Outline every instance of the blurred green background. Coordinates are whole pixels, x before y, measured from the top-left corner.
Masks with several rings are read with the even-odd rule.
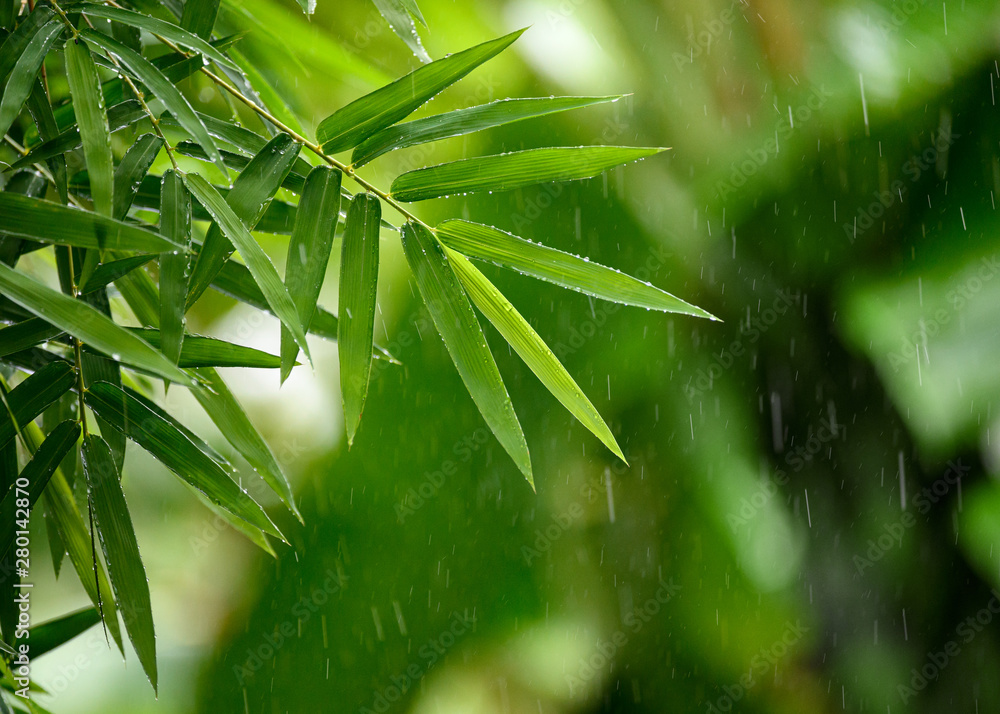
[[[136,449],[132,473],[148,473],[147,496],[130,498],[151,583],[162,664],[160,699],[156,702],[134,660],[124,667],[96,629],[36,663],[35,672],[60,712],[795,712],[1000,712],[1000,519],[1000,311],[1000,112],[1000,10],[994,2],[762,0],[419,0],[430,29],[421,34],[433,58],[530,24],[514,47],[420,110],[421,115],[509,96],[631,94],[619,102],[399,152],[377,160],[368,172],[385,185],[399,170],[472,155],[549,145],[622,144],[671,146],[669,152],[587,182],[430,202],[417,209],[422,218],[470,217],[637,275],[722,317],[722,324],[606,304],[519,276],[483,268],[555,350],[610,424],[630,461],[622,465],[562,409],[490,327],[487,331],[531,448],[538,490],[534,495],[485,426],[419,303],[395,234],[384,233],[378,329],[405,367],[378,366],[358,438],[348,452],[341,419],[335,345],[316,343],[317,371],[298,370],[280,391],[276,375],[232,372],[231,381],[295,483],[307,525],[286,524],[295,544],[272,559],[223,526]],[[367,1],[320,2],[312,19],[276,0],[226,0],[218,30],[251,30],[240,47],[309,127],[346,102],[414,68],[417,62]],[[277,352],[278,326],[220,298],[202,301],[191,328]],[[182,394],[170,392],[170,410],[210,437],[212,426]],[[53,614],[84,598],[70,577]],[[201,109],[227,114],[217,94],[204,86]],[[285,252],[276,236],[259,236],[275,257]]]

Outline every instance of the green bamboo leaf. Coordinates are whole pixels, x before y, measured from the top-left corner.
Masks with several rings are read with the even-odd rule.
[[[316,311],[318,298],[327,269],[340,209],[342,173],[322,166],[312,170],[306,181],[297,210],[296,223],[289,241],[285,269],[285,281],[286,287],[296,307],[303,328],[308,328]],[[299,349],[287,328],[283,327],[281,335],[281,381],[285,381],[293,366]]]
[[[125,9],[87,3],[74,8],[88,16],[104,18],[140,29],[174,42],[222,65],[237,69],[236,64],[200,37],[172,23]],[[205,4],[196,0],[194,4]]]
[[[87,282],[79,287],[80,294],[87,294],[104,288],[111,283],[120,279],[140,267],[151,261],[156,256],[150,255],[140,255],[131,257],[118,259],[99,264],[95,269]]]
[[[541,183],[577,180],[593,177],[612,167],[653,155],[665,150],[661,148],[596,146],[592,147],[567,147],[535,149],[461,160],[410,171],[396,178],[391,185],[391,195],[399,201],[411,202],[453,195],[485,191],[505,191]]]
[[[155,374],[169,380],[190,386],[193,382],[190,377],[179,369],[149,345],[114,323],[111,319],[89,305],[58,292],[0,263],[0,290],[14,302],[114,359]]]
[[[428,63],[432,61],[422,44],[414,21],[415,17],[427,27],[415,3],[402,0],[373,0],[375,5],[392,30],[410,49],[422,62]]]
[[[5,395],[9,412],[0,406],[0,447],[4,446],[14,438],[18,429],[23,429],[27,423],[32,421],[61,396],[75,386],[75,378],[73,370],[67,362],[61,361],[51,363],[35,372]]]
[[[214,28],[220,4],[219,0],[195,0],[184,3],[181,21],[181,26],[185,29],[204,39],[209,39]]]
[[[43,493],[43,501],[48,515],[51,519],[78,576],[93,605],[99,609],[103,615],[106,627],[120,651],[124,652],[117,615],[117,609],[102,562],[92,560],[91,540],[87,526],[79,511],[73,492],[60,469],[56,469]],[[29,424],[27,430],[29,440],[42,444],[41,432],[35,424]]]
[[[20,168],[44,161],[80,147],[82,143],[78,125],[74,125],[55,135],[32,149],[28,154],[14,162],[11,166],[11,170]],[[131,125],[147,116],[137,100],[128,100],[108,107],[107,112],[109,131],[113,133],[118,130]]]
[[[7,133],[19,113],[33,86],[44,59],[51,48],[64,31],[66,27],[60,22],[53,20],[37,30],[27,43],[12,69],[0,100],[0,137]]]
[[[254,544],[274,558],[277,558],[277,554],[267,537],[258,529],[250,525],[243,520],[233,515],[228,511],[218,506],[203,495],[200,491],[188,486],[189,489],[196,499],[220,518],[228,525],[241,534]],[[198,555],[201,548],[207,547],[207,542],[203,540],[196,540],[193,544],[194,555]]]
[[[90,408],[158,460],[182,479],[199,490],[214,502],[252,525],[285,541],[284,537],[256,502],[236,484],[222,466],[195,445],[186,435],[130,394],[107,383],[98,383],[87,390],[85,401]]]
[[[621,96],[599,97],[564,97],[507,99],[435,115],[388,127],[370,137],[358,145],[352,153],[353,166],[360,166],[390,151],[463,135],[532,118],[602,103],[617,101]]]
[[[261,106],[266,107],[271,114],[280,122],[300,135],[305,133],[300,121],[285,99],[281,97],[270,81],[263,73],[258,65],[249,57],[237,49],[233,49],[231,53],[238,62],[240,75],[250,90],[258,96]]]
[[[490,428],[534,489],[530,458],[524,436],[502,379],[471,305],[441,247],[433,235],[423,226],[409,222],[403,226],[402,241],[405,254],[427,308],[466,386]]]
[[[118,250],[148,253],[156,253],[184,248],[152,231],[86,211],[71,208],[47,201],[9,192],[0,192],[0,232],[47,243],[105,250]]]
[[[0,81],[4,81],[12,71],[15,65],[25,52],[29,44],[41,28],[49,24],[55,18],[55,13],[48,4],[38,3],[33,11],[29,13],[0,45]]]
[[[31,657],[36,658],[65,644],[101,621],[99,610],[93,607],[89,607],[31,627],[29,637],[31,644]]]
[[[124,220],[127,215],[142,180],[148,172],[163,145],[163,140],[155,134],[143,134],[137,138],[121,160],[114,173],[114,196],[112,217],[118,220]],[[184,240],[174,240],[181,245],[186,245]],[[93,182],[91,178],[91,195],[93,195]]]
[[[188,288],[188,255],[178,252],[165,252],[160,256],[160,325],[163,339],[161,349],[169,360],[177,364],[181,355],[184,336],[185,310]],[[160,222],[161,231],[180,244],[190,246],[191,236],[191,204],[190,197],[179,175],[173,170],[164,173],[162,180]]]
[[[270,353],[210,337],[186,333],[178,363],[181,368],[228,367],[274,369],[280,367],[280,358]],[[126,328],[156,348],[162,349],[162,331],[148,328]]]
[[[26,102],[26,106],[34,121],[40,138],[45,141],[57,136],[59,132],[49,98],[41,79],[36,79]],[[46,162],[52,175],[61,202],[65,204],[69,201],[68,193],[67,164],[65,156],[60,155],[49,158]]]
[[[64,333],[62,330],[53,326],[40,318],[34,317],[0,329],[0,358],[15,353],[53,339]]]
[[[110,132],[105,108],[100,90],[100,79],[89,49],[86,44],[71,38],[65,45],[65,54],[68,82],[83,145],[85,159],[90,181],[91,195],[96,213],[113,218],[113,159],[110,140]]]
[[[146,327],[159,327],[160,301],[158,289],[150,276],[145,270],[138,269],[127,273],[116,279],[115,285],[139,322]]]
[[[126,68],[138,77],[141,81],[163,104],[205,150],[225,176],[229,175],[215,144],[211,137],[189,103],[169,79],[156,67],[140,55],[116,40],[93,30],[85,29],[80,33],[83,38],[117,57]]]
[[[158,418],[168,423],[171,428],[179,432],[185,437],[210,459],[216,462],[228,472],[234,472],[235,470],[228,459],[222,455],[205,442],[196,434],[178,421],[161,407],[156,402],[130,387],[125,387],[124,390],[127,395],[141,404]],[[200,490],[193,489],[198,495],[203,495]]]
[[[434,229],[441,241],[448,247],[467,256],[489,262],[573,290],[604,300],[648,309],[685,314],[716,320],[713,315],[662,290],[628,275],[577,256],[526,240],[493,227],[456,219],[444,221]]]
[[[254,158],[220,148],[221,155],[227,166],[238,173],[242,173]],[[281,187],[299,194],[303,191],[306,174],[296,173],[294,168],[282,180]],[[193,142],[181,141],[174,147],[177,152],[190,157],[205,161],[209,160],[203,149]],[[302,158],[297,158],[294,165],[304,165],[307,174],[311,168]]]
[[[322,121],[317,128],[317,137],[326,153],[336,153],[353,147],[374,133],[403,119],[432,97],[508,47],[525,31],[521,30],[454,54],[421,67],[407,75],[347,105]]]
[[[232,189],[222,202],[228,212],[234,216],[239,230],[248,236],[264,212],[297,157],[300,147],[288,134],[279,134],[270,141],[247,166],[235,181]],[[235,248],[240,248],[216,218],[211,207],[197,195],[202,206],[212,214],[216,222],[209,230],[191,274],[186,306],[192,306],[212,281]],[[210,188],[210,184],[202,180],[201,184]],[[213,188],[211,193],[219,194]],[[244,254],[244,261],[250,258]]]
[[[81,355],[81,364],[85,388],[98,381],[106,381],[121,387],[122,383],[121,368],[119,363],[100,354],[88,350]],[[97,422],[103,437],[110,448],[120,476],[127,447],[125,436],[110,428],[108,424],[98,417]],[[101,290],[80,297],[81,301],[90,305],[107,317],[111,317],[110,301],[106,290]]]
[[[6,555],[15,538],[17,509],[26,507],[16,503],[20,500],[27,499],[27,509],[32,509],[59,465],[71,448],[75,446],[81,431],[78,423],[71,421],[63,421],[51,431],[19,474],[19,479],[26,479],[28,485],[21,490],[27,493],[19,493],[17,489],[10,488],[0,502],[0,556]]]
[[[306,355],[311,360],[304,333],[294,304],[272,263],[234,212],[214,187],[198,175],[186,174],[184,180],[192,194],[211,214],[225,236],[239,251],[250,272],[266,299],[272,311],[291,332],[296,342]]]
[[[16,18],[22,4],[16,0],[0,0],[0,29],[9,29],[14,27]]]
[[[349,447],[353,442],[366,400],[371,369],[379,258],[379,232],[381,213],[381,203],[373,194],[359,194],[353,200],[348,211],[343,240],[339,292],[339,304],[342,317],[339,323],[338,346],[343,404]]]
[[[89,499],[112,587],[120,608],[125,627],[140,662],[154,690],[157,690],[157,670],[155,650],[155,636],[148,583],[140,555],[134,529],[113,456],[106,442],[98,436],[92,434],[85,437],[82,450],[84,468],[89,490]]]
[[[575,418],[603,442],[614,454],[627,463],[625,457],[606,423],[548,346],[514,307],[484,275],[460,254],[446,247],[445,252],[451,265],[472,301],[490,321],[546,387]]]
[[[193,390],[195,398],[230,443],[277,494],[301,522],[302,517],[296,506],[290,484],[266,443],[255,428],[244,410],[216,370],[210,367],[197,369],[197,373],[204,381],[205,387]]]

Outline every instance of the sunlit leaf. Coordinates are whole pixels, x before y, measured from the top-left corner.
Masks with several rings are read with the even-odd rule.
[[[583,179],[595,176],[612,167],[656,154],[665,150],[661,148],[595,146],[591,147],[566,147],[535,149],[460,160],[407,172],[396,178],[391,185],[391,194],[399,201],[410,202],[445,196],[485,191],[504,191],[542,183]]]
[[[381,211],[381,203],[375,196],[367,193],[356,195],[348,210],[343,239],[339,292],[341,318],[339,323],[338,346],[343,404],[349,445],[352,444],[363,411],[368,389],[372,356],[379,259],[379,234]]]
[[[214,502],[258,528],[279,538],[285,539],[257,503],[235,483],[223,467],[201,450],[183,433],[131,395],[107,383],[98,383],[87,391],[86,402],[89,407],[153,456],[182,479],[199,490]]]
[[[502,37],[454,54],[421,67],[407,75],[347,105],[322,121],[317,128],[317,138],[327,153],[335,153],[355,146],[374,133],[404,118],[432,97],[505,49],[524,32],[520,30]]]
[[[394,125],[380,131],[358,145],[352,153],[352,163],[356,166],[362,165],[390,151],[463,135],[532,118],[602,103],[617,101],[621,96],[601,97],[559,97],[498,100],[487,104],[452,111]]]
[[[454,269],[471,300],[490,321],[546,387],[566,408],[575,417],[616,455],[624,461],[625,457],[606,423],[548,346],[514,307],[469,261],[455,251],[445,248],[449,263]]]
[[[325,167],[317,167],[308,175],[297,210],[296,223],[289,241],[285,269],[285,284],[298,312],[301,323],[306,330],[309,326],[317,309],[317,303],[329,260],[340,210],[342,173]],[[283,328],[281,336],[281,379],[286,379],[294,364],[298,351],[298,347],[287,328]]]
[[[447,220],[437,226],[435,230],[443,244],[469,257],[482,260],[595,297],[613,302],[667,312],[674,312],[712,319],[718,319],[707,312],[647,283],[615,270],[568,253],[529,241],[492,227],[461,220]]]
[[[157,669],[155,651],[155,637],[149,589],[144,566],[140,557],[136,536],[115,463],[107,443],[98,436],[91,434],[85,437],[82,450],[84,467],[95,524],[106,562],[110,581],[121,612],[125,627],[140,662],[155,692],[157,686]]]
[[[409,222],[403,226],[402,241],[404,250],[425,304],[467,388],[492,431],[534,488],[530,457],[521,427],[511,404],[510,399],[472,307],[441,247],[433,235],[423,226]]]

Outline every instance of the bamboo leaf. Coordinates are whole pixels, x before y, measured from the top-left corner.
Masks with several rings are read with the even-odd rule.
[[[32,421],[43,412],[46,408],[69,390],[76,385],[73,369],[64,360],[48,364],[28,377],[6,395],[6,401],[10,411],[0,408],[0,449],[14,438],[18,429],[24,429],[25,425]]]
[[[200,37],[206,39],[210,37],[214,27],[220,4],[219,0],[193,0],[184,4],[181,20],[181,26]]]
[[[222,232],[239,251],[256,283],[265,297],[272,311],[291,332],[296,342],[307,356],[311,359],[303,330],[294,304],[272,263],[234,212],[214,187],[198,175],[186,174],[184,180],[192,194],[212,215]]]
[[[54,12],[48,4],[38,3],[34,10],[30,12],[0,45],[0,81],[4,81],[11,72],[19,58],[23,55],[28,45],[41,28],[47,25],[55,16]]]
[[[71,208],[47,201],[9,192],[0,192],[0,232],[42,242],[86,248],[154,253],[172,250],[182,250],[181,246],[150,230],[102,216],[95,213]]]
[[[474,401],[491,429],[534,489],[529,453],[521,427],[511,404],[510,399],[472,307],[441,247],[431,233],[422,226],[409,222],[403,226],[402,241],[405,254],[430,315]]]
[[[456,219],[444,221],[435,230],[441,241],[451,249],[470,257],[482,260],[604,300],[648,309],[686,314],[716,320],[713,315],[662,290],[628,275],[577,256],[529,241],[492,227]]]
[[[178,421],[155,402],[139,392],[129,387],[124,387],[125,393],[140,403],[159,418],[165,421],[174,429],[183,435],[210,459],[216,462],[228,472],[233,472],[234,470],[229,460],[214,449],[197,435]],[[203,495],[200,490],[194,489],[198,494]]]
[[[31,627],[29,634],[31,645],[31,656],[36,658],[65,644],[101,621],[100,614],[96,608],[89,607]]]
[[[307,178],[297,210],[295,226],[289,241],[285,269],[285,285],[295,305],[303,328],[308,328],[316,311],[318,298],[327,269],[340,209],[342,173],[322,166],[312,170]],[[287,328],[281,328],[281,381],[285,381],[293,366],[299,349]]]
[[[354,198],[348,211],[343,240],[339,292],[339,308],[342,316],[339,323],[338,345],[343,403],[349,447],[352,443],[363,411],[368,389],[372,356],[379,258],[379,232],[381,213],[381,202],[372,194],[359,194]]]
[[[51,139],[59,133],[50,101],[41,79],[37,79],[33,84],[26,102],[26,106],[34,121],[40,138],[45,141]],[[46,162],[50,171],[61,202],[65,204],[69,201],[68,193],[67,164],[65,156],[60,155],[49,158]]]
[[[80,129],[75,124],[30,150],[28,154],[14,162],[11,166],[12,170],[38,163],[72,150],[81,146]],[[107,110],[107,117],[109,125],[109,131],[113,133],[118,130],[133,124],[146,116],[137,100],[128,100],[111,106]]]
[[[258,95],[261,106],[266,107],[273,116],[287,127],[301,135],[305,133],[297,116],[287,102],[276,90],[269,79],[265,76],[258,65],[248,56],[234,48],[231,52],[233,56],[239,63],[240,74],[249,89]],[[265,122],[265,126],[271,126],[269,122]]]
[[[210,366],[196,371],[204,379],[205,387],[193,391],[195,398],[230,443],[277,494],[301,522],[302,517],[296,506],[290,484],[266,443],[255,428],[244,410],[216,370]]]
[[[250,162],[234,183],[233,187],[222,203],[235,218],[239,229],[248,235],[260,218],[296,159],[300,147],[288,134],[280,134],[270,141]],[[213,214],[216,224],[210,228],[192,271],[187,299],[187,307],[193,305],[208,286],[232,253],[236,244]],[[198,196],[201,205],[212,214],[212,208]],[[201,181],[207,187],[211,188],[207,182]]]
[[[664,150],[660,148],[595,146],[591,147],[568,147],[535,149],[461,160],[410,171],[396,178],[391,185],[391,193],[398,201],[411,202],[446,196],[484,191],[505,191],[541,183],[576,180],[593,177],[612,167],[656,154]]]
[[[0,137],[7,133],[29,95],[46,55],[66,28],[62,23],[54,20],[39,28],[26,44],[14,64],[0,100]]]
[[[107,381],[121,388],[122,382],[121,369],[119,363],[104,356],[88,350],[81,354],[84,388],[98,381]],[[113,429],[98,417],[97,422],[103,437],[110,448],[120,476],[125,457],[127,446],[125,437]],[[111,314],[110,303],[106,290],[100,290],[80,297],[80,299],[110,318]]]
[[[237,69],[237,65],[199,36],[172,23],[153,17],[125,9],[87,3],[75,8],[84,14],[94,17],[101,17],[137,28],[159,36],[192,50],[213,61]],[[200,0],[195,0],[193,4],[204,5]],[[210,35],[210,30],[205,36]]]
[[[85,294],[104,288],[111,283],[118,280],[151,261],[154,256],[150,255],[141,255],[132,257],[118,259],[99,264],[95,269],[87,282],[79,287],[80,293]]]
[[[188,291],[188,254],[177,252],[165,252],[160,256],[160,324],[162,339],[161,349],[169,361],[177,364],[181,355],[184,336],[185,310]],[[168,171],[163,174],[161,193],[160,227],[165,234],[177,242],[189,247],[191,239],[191,200],[183,182],[176,172]]]
[[[256,502],[234,482],[222,466],[197,447],[185,434],[133,396],[107,383],[97,383],[87,390],[85,401],[91,409],[148,452],[182,479],[199,490],[214,502],[254,526],[281,539],[286,540]]]
[[[163,104],[178,121],[205,150],[225,176],[229,175],[215,144],[211,137],[187,100],[167,77],[156,67],[140,55],[116,40],[93,30],[85,29],[80,34],[88,41],[115,55],[127,69],[137,76],[141,81]]]
[[[210,367],[232,367],[273,369],[280,367],[280,358],[267,352],[206,336],[185,334],[178,364],[181,368],[188,369]],[[162,350],[163,334],[161,330],[142,328],[127,328],[152,346]]]
[[[155,649],[155,636],[148,583],[140,555],[134,529],[115,463],[107,443],[98,436],[92,434],[85,437],[82,448],[84,469],[88,484],[90,501],[111,584],[121,612],[125,627],[140,662],[155,692],[157,688],[157,671]]]
[[[625,457],[606,423],[548,346],[514,307],[485,276],[466,259],[455,251],[445,248],[449,263],[454,269],[471,300],[490,321],[546,387],[575,418],[596,436],[617,456],[627,463]]]
[[[70,38],[65,47],[65,55],[68,81],[84,151],[85,159],[90,180],[91,195],[96,213],[113,218],[113,159],[110,140],[110,132],[96,67],[87,44]]]
[[[414,22],[414,17],[418,18],[422,24],[426,25],[419,10],[414,2],[405,2],[401,0],[372,0],[380,13],[393,31],[410,49],[422,62],[428,63],[432,61],[422,44]]]
[[[490,103],[435,115],[388,127],[368,138],[355,148],[352,155],[353,166],[360,166],[390,151],[463,135],[532,118],[602,103],[617,101],[621,96],[600,97],[559,97],[498,100]]]
[[[430,63],[387,85],[347,105],[322,121],[317,128],[317,137],[326,153],[336,153],[353,147],[374,133],[403,119],[432,97],[505,49],[525,31],[520,30],[497,39],[489,41]]]
[[[155,134],[143,134],[137,138],[121,160],[114,173],[114,196],[112,217],[118,220],[124,220],[128,213],[138,189],[163,145],[163,140]],[[184,240],[174,240],[181,245],[186,245]],[[91,194],[93,197],[93,179],[91,179]]]
[[[0,358],[18,352],[55,338],[64,332],[61,329],[53,326],[40,318],[34,317],[0,329]]]
[[[16,303],[116,360],[153,373],[169,380],[191,386],[193,382],[190,377],[168,361],[163,355],[144,342],[116,324],[108,317],[92,307],[52,289],[0,263],[0,291]]]
[[[52,429],[20,474],[20,479],[26,479],[28,486],[22,489],[27,495],[21,495],[15,488],[10,488],[0,502],[0,556],[5,555],[15,539],[15,525],[17,508],[25,508],[16,504],[19,500],[27,498],[27,509],[32,509],[59,465],[70,449],[74,447],[80,435],[80,425],[72,421],[64,421]]]

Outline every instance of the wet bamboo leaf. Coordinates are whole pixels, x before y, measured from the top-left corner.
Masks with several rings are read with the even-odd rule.
[[[33,657],[38,657],[67,643],[101,621],[100,614],[95,607],[89,607],[33,626],[30,630],[31,653]]]
[[[60,22],[53,20],[42,26],[29,40],[14,64],[0,100],[0,137],[7,133],[28,97],[35,82],[43,61],[48,52],[65,30],[65,26]]]
[[[367,397],[372,355],[379,258],[379,223],[381,216],[381,202],[372,194],[359,194],[354,198],[348,211],[343,240],[339,292],[341,318],[339,323],[338,346],[344,412],[349,446],[353,442]]]
[[[265,297],[271,310],[290,331],[301,349],[311,359],[304,333],[294,304],[271,261],[256,242],[242,222],[214,187],[198,175],[186,174],[184,180],[192,194],[211,214],[225,236],[240,253],[255,282]]]
[[[116,324],[109,318],[94,308],[54,290],[0,263],[0,290],[14,302],[114,359],[182,384],[189,385],[193,383],[190,377],[168,361],[163,355],[144,342]]]
[[[88,3],[75,8],[87,16],[101,17],[137,28],[159,36],[196,52],[220,64],[236,68],[236,64],[199,36],[172,23],[126,9]],[[192,4],[201,6],[208,4],[200,0],[195,0]],[[210,35],[211,25],[208,25],[209,31],[204,34],[205,38]]]
[[[386,128],[362,142],[353,150],[352,163],[356,166],[360,166],[390,151],[471,133],[545,115],[618,100],[620,96],[601,97],[559,97],[498,100],[490,103],[426,117]]]
[[[185,29],[204,39],[208,39],[211,35],[215,24],[220,4],[219,0],[195,0],[184,3],[181,21],[181,26]]]
[[[222,367],[233,367],[273,369],[280,366],[280,357],[267,352],[206,336],[186,334],[178,363],[181,368]],[[126,328],[153,346],[162,349],[162,331],[148,328]]]
[[[64,332],[61,329],[53,326],[40,318],[34,317],[0,329],[0,358],[29,348],[55,338]]]
[[[71,448],[76,445],[81,430],[78,423],[71,421],[64,421],[52,429],[30,460],[21,471],[19,478],[27,480],[28,485],[23,490],[27,492],[27,496],[22,496],[13,488],[9,489],[0,502],[0,556],[5,555],[15,539],[15,524],[18,498],[26,498],[28,503],[27,509],[32,509],[44,490],[54,472]]]
[[[114,171],[114,196],[112,217],[118,220],[124,220],[127,215],[142,180],[145,176],[162,147],[164,141],[154,134],[143,134],[136,139]],[[178,244],[185,245],[184,240],[173,240]],[[93,181],[91,177],[91,195],[93,195]]]
[[[391,83],[347,105],[322,121],[317,128],[317,138],[327,153],[334,153],[352,148],[374,133],[403,119],[432,97],[505,49],[519,37],[524,30],[520,30],[497,39],[489,41],[430,63]]]
[[[461,160],[410,171],[396,178],[391,185],[391,193],[398,201],[411,202],[453,195],[485,191],[504,191],[542,183],[577,180],[593,177],[612,167],[656,154],[665,149],[659,148],[595,146],[591,147],[567,147],[535,149]]]
[[[445,248],[447,257],[472,301],[490,321],[546,387],[575,418],[596,436],[619,458],[626,460],[612,433],[600,415],[548,346],[514,307],[469,261],[455,251]]]
[[[132,521],[114,459],[106,442],[98,436],[92,434],[85,437],[82,450],[84,467],[95,524],[107,566],[109,578],[120,609],[125,627],[140,662],[154,690],[157,690],[157,671],[155,649],[155,636],[148,583],[140,555]]]
[[[270,141],[247,166],[235,181],[232,189],[222,202],[228,212],[234,216],[239,230],[249,236],[249,232],[258,222],[298,155],[299,147],[288,134],[280,134]],[[243,246],[237,244],[214,214],[213,210],[195,190],[191,189],[203,207],[211,213],[217,223],[210,228],[192,271],[187,299],[187,307],[193,305],[212,281],[236,247],[242,250]],[[210,189],[216,196],[220,195],[206,182],[202,179],[199,183]],[[249,262],[249,257],[244,254],[244,260]],[[255,247],[257,243],[250,238]],[[256,252],[262,254],[258,247]]]
[[[40,139],[45,140],[53,139],[59,133],[50,101],[42,82],[39,78],[34,83],[25,105],[34,120]],[[61,202],[65,204],[69,202],[68,191],[68,178],[66,156],[58,155],[48,158],[46,162],[51,173]]]
[[[0,448],[15,438],[18,429],[22,429],[39,415],[50,405],[75,385],[74,372],[68,363],[60,361],[48,364],[31,375],[5,395],[9,412],[0,404]]]
[[[96,213],[113,218],[113,159],[110,140],[110,132],[96,67],[87,44],[70,38],[65,47],[65,55],[68,81],[84,151],[84,155],[90,181],[91,195]]]
[[[526,240],[492,227],[461,220],[446,220],[435,229],[441,241],[451,249],[470,257],[482,260],[604,300],[648,309],[686,314],[716,320],[711,314],[647,283],[615,270],[574,255]]]
[[[319,166],[309,174],[297,209],[296,223],[289,241],[285,269],[285,284],[297,310],[302,326],[308,329],[317,307],[317,303],[332,249],[335,231],[340,209],[342,175],[339,171]],[[283,382],[291,371],[299,350],[290,332],[283,327],[281,337],[281,378]]]
[[[404,225],[402,236],[403,248],[427,308],[468,390],[487,423],[534,489],[530,458],[525,439],[508,394],[471,305],[444,253],[434,236],[422,226],[409,222]]]
[[[4,81],[12,71],[15,65],[39,30],[55,18],[55,14],[50,5],[38,3],[33,11],[29,13],[0,45],[0,82]]]
[[[104,288],[111,283],[122,278],[138,268],[150,262],[155,256],[149,255],[140,255],[132,257],[123,258],[99,264],[95,269],[86,284],[79,286],[80,294],[86,294]]]
[[[201,450],[179,430],[131,395],[107,383],[98,383],[87,391],[86,402],[89,407],[153,456],[182,479],[202,492],[214,502],[256,527],[279,538],[285,539],[257,503],[235,483],[223,467]]]
[[[415,17],[426,26],[421,14],[415,3],[411,1],[401,0],[372,0],[380,13],[394,32],[421,61],[427,63],[432,61],[422,44],[414,21]],[[303,2],[312,0],[299,0]]]
[[[197,369],[197,374],[203,379],[205,387],[193,390],[193,394],[208,415],[230,443],[277,494],[293,513],[302,521],[302,517],[295,504],[290,484],[266,443],[255,428],[244,410],[216,370],[210,367]]]
[[[180,252],[165,252],[160,256],[160,324],[162,340],[160,347],[166,357],[176,364],[180,358],[184,336],[185,310],[188,288],[188,255]],[[161,193],[160,229],[176,242],[189,247],[191,239],[191,199],[180,177],[173,171],[168,171],[163,174]]]
[[[132,224],[114,220],[88,211],[74,209],[44,200],[7,192],[0,192],[0,232],[46,243],[115,251],[119,250],[147,253],[157,253],[170,250],[181,250],[182,246],[175,244],[158,234]]]
[[[81,30],[81,35],[85,39],[117,57],[128,70],[137,76],[205,150],[225,176],[229,175],[215,144],[211,137],[187,100],[164,74],[142,56],[110,37],[89,29]]]

